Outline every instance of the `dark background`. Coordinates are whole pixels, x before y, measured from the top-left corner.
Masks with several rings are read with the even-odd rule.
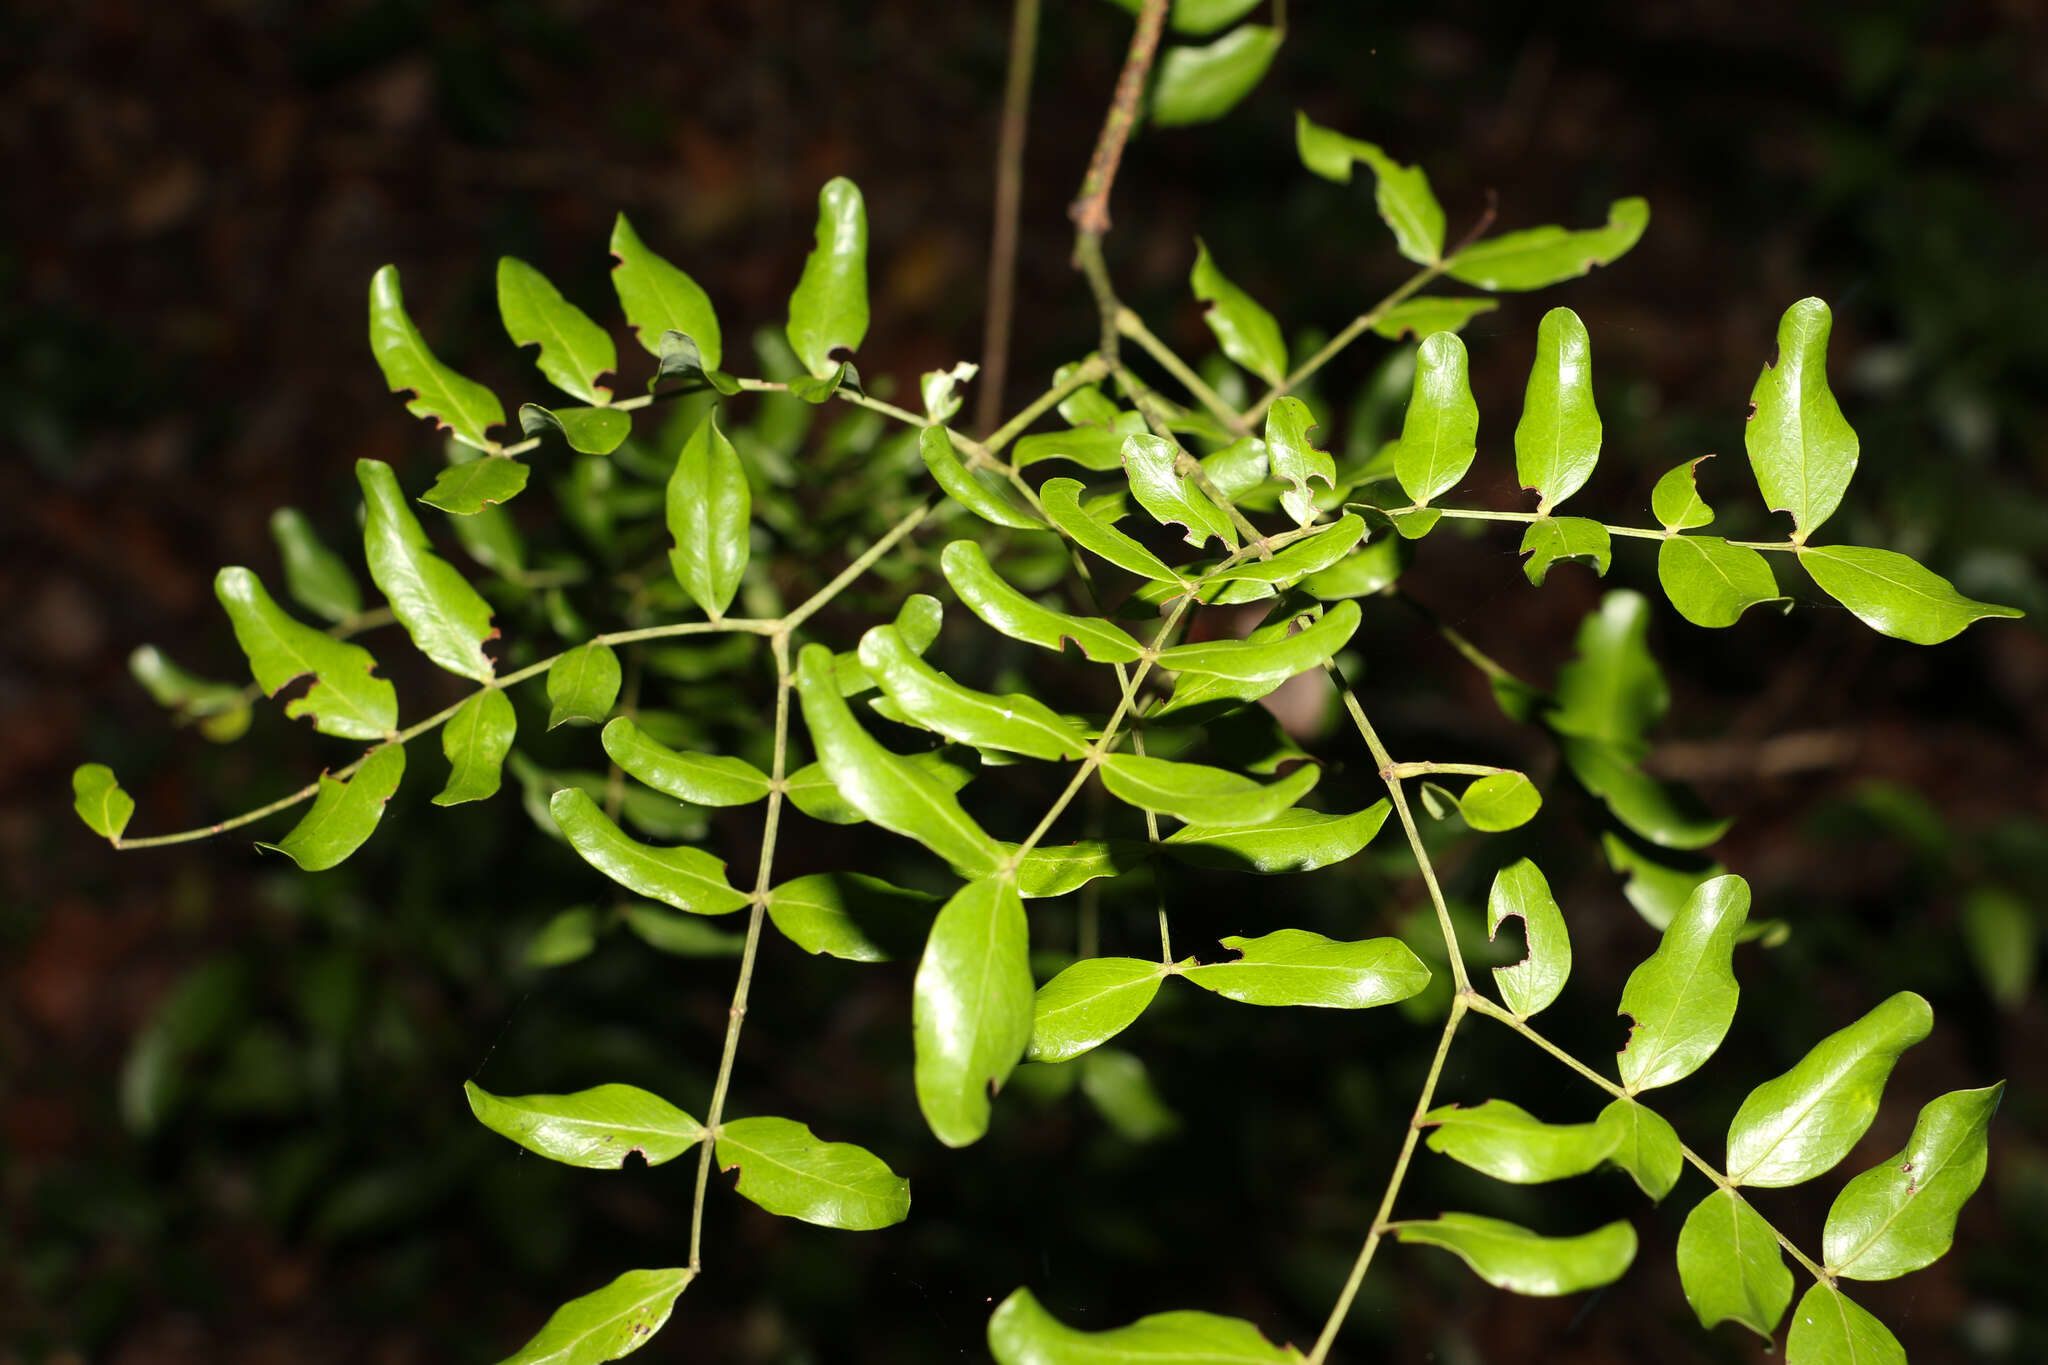
[[[237,840],[114,857],[69,815],[67,772],[85,759],[113,762],[138,800],[137,834],[215,819],[300,784],[326,751],[273,717],[234,750],[171,728],[124,672],[142,640],[216,677],[240,670],[208,582],[221,562],[274,570],[267,515],[291,502],[345,543],[357,457],[431,469],[434,439],[385,392],[361,336],[365,280],[391,260],[439,353],[509,396],[534,389],[496,324],[491,263],[518,253],[607,319],[604,240],[617,209],[711,291],[732,340],[781,320],[824,178],[855,177],[870,205],[874,317],[861,371],[903,379],[977,353],[1006,7],[941,3],[39,3],[0,16],[5,72],[0,527],[0,1361],[491,1360],[517,1346],[553,1305],[632,1266],[680,1262],[691,1167],[601,1175],[548,1168],[473,1127],[456,1088],[473,1075],[503,1092],[640,1079],[701,1113],[731,971],[616,944],[552,975],[517,965],[539,911],[490,880],[521,847],[514,800],[454,819],[440,846],[371,853],[325,879],[284,875]],[[1268,81],[1223,125],[1140,135],[1118,184],[1109,257],[1126,299],[1187,354],[1207,347],[1185,280],[1198,230],[1233,277],[1293,326],[1336,329],[1405,275],[1365,190],[1308,178],[1291,150],[1294,108],[1427,166],[1457,235],[1497,192],[1501,227],[1598,222],[1610,197],[1645,194],[1655,214],[1643,244],[1609,271],[1505,306],[1468,331],[1489,459],[1499,465],[1543,309],[1568,302],[1592,331],[1609,441],[1587,514],[1636,521],[1659,472],[1709,450],[1702,486],[1736,533],[1770,534],[1739,454],[1745,400],[1784,306],[1817,293],[1837,309],[1831,374],[1865,445],[1840,537],[1914,552],[1969,592],[2031,611],[1925,651],[1874,636],[1821,599],[1709,634],[1660,611],[1653,639],[1677,696],[1660,761],[1738,822],[1719,854],[1795,932],[1784,948],[1744,951],[1745,1011],[1712,1074],[1674,1093],[1681,1130],[1706,1151],[1741,1093],[1895,988],[1929,996],[1938,1030],[1900,1065],[1883,1116],[1843,1172],[1897,1150],[1919,1105],[1941,1090],[2011,1078],[1986,1183],[1939,1267],[1857,1292],[1922,1361],[2048,1359],[2038,1267],[2048,1247],[2041,999],[1990,1005],[1959,927],[1971,896],[2009,892],[2037,919],[2048,832],[2048,643],[2041,634],[2048,495],[2043,13],[2035,4],[1629,4],[1370,7],[1296,0],[1292,35]],[[1183,1126],[1163,1143],[1123,1142],[1085,1108],[1006,1100],[986,1144],[947,1154],[919,1126],[906,1084],[908,965],[860,975],[773,944],[741,1056],[739,1104],[804,1117],[880,1150],[918,1192],[909,1224],[859,1238],[781,1223],[714,1191],[706,1273],[646,1358],[825,1362],[976,1358],[987,1309],[1021,1282],[1081,1326],[1191,1305],[1250,1316],[1277,1339],[1312,1340],[1384,1180],[1429,1025],[1166,1011],[1130,1036]],[[1559,1233],[1630,1215],[1645,1237],[1636,1269],[1603,1294],[1545,1303],[1493,1293],[1436,1252],[1386,1248],[1339,1354],[1355,1360],[1760,1360],[1735,1327],[1701,1335],[1679,1295],[1669,1249],[1697,1179],[1652,1213],[1615,1178],[1508,1195],[1424,1162],[1402,1208],[1476,1207]],[[1047,0],[1028,158],[1013,403],[1094,336],[1065,220],[1129,27],[1100,0]],[[1436,537],[1412,577],[1417,593],[1511,666],[1547,683],[1601,585],[1574,568],[1531,591],[1506,539]],[[1369,618],[1367,690],[1402,755],[1439,757],[1488,705],[1443,649],[1397,614]],[[1581,965],[1559,1033],[1590,1057],[1615,1034],[1602,1004],[1654,941],[1586,855],[1551,875],[1572,914]],[[139,1032],[183,988],[236,1023],[179,1059],[183,1099],[146,1135],[123,1124]],[[1557,1119],[1590,1098],[1474,1024],[1453,1059],[1446,1099],[1506,1093]],[[1320,874],[1317,905],[1389,921],[1420,903],[1397,849],[1367,868]],[[1244,929],[1230,884],[1189,887],[1188,944]],[[1810,1248],[1840,1173],[1764,1206]],[[1533,740],[1482,719],[1476,743],[1542,765]],[[1344,395],[1385,348],[1371,342],[1333,367],[1323,391]],[[1612,581],[1654,588],[1645,560],[1621,550]],[[1453,866],[1454,895],[1484,895],[1480,871]],[[1779,772],[1787,734],[1819,761]],[[1474,496],[1519,506],[1498,470]]]

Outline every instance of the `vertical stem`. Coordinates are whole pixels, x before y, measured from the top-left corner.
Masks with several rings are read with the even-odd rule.
[[[1094,239],[1099,258],[1099,239],[1111,228],[1108,201],[1126,141],[1132,127],[1157,48],[1170,0],[1144,0],[1111,104],[1078,196],[1068,210],[1081,238]],[[1113,329],[1113,309],[1104,320]]]
[[[981,386],[977,400],[976,431],[987,433],[997,426],[1006,379],[1014,297],[1015,266],[1025,146],[1040,0],[1014,0],[1004,101],[997,159],[993,229],[988,270],[988,306],[982,352]]]

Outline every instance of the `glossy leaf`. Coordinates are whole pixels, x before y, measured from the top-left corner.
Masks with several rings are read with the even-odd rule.
[[[1372,331],[1384,339],[1397,341],[1412,334],[1418,341],[1438,331],[1460,332],[1475,316],[1498,310],[1499,304],[1495,299],[1445,296],[1424,296],[1405,300],[1382,313],[1372,324]]]
[[[1602,799],[1622,825],[1651,842],[1670,849],[1697,850],[1718,841],[1732,823],[1729,819],[1712,817],[1689,790],[1677,784],[1659,782],[1641,771],[1627,750],[1614,744],[1563,736],[1560,750],[1575,778],[1592,794]]]
[[[1648,203],[1639,197],[1613,201],[1606,226],[1573,232],[1554,224],[1483,239],[1462,250],[1446,264],[1447,275],[1480,288],[1495,291],[1523,291],[1537,289],[1589,273],[1594,266],[1609,264],[1632,248],[1640,238],[1650,218]]]
[[[1832,1286],[1817,1283],[1804,1293],[1793,1315],[1786,1348],[1785,1365],[1907,1365],[1907,1355],[1892,1333],[1879,1321]]]
[[[615,220],[609,248],[617,262],[611,277],[623,311],[644,349],[659,357],[663,333],[673,330],[692,337],[708,369],[717,369],[722,359],[720,328],[712,305],[703,290],[687,274],[646,247],[622,212]]]
[[[676,580],[709,617],[720,619],[731,604],[747,564],[750,548],[751,494],[736,450],[719,428],[715,408],[707,413],[680,450],[666,489],[666,523],[674,545],[669,557]]]
[[[1641,594],[1617,589],[1604,595],[1597,611],[1583,619],[1575,638],[1575,657],[1560,669],[1555,690],[1556,706],[1544,719],[1553,731],[1628,746],[1638,746],[1669,707],[1669,694],[1662,672],[1647,646],[1649,603]]]
[[[1273,874],[1303,872],[1341,863],[1356,855],[1379,832],[1391,808],[1385,799],[1350,815],[1327,815],[1298,809],[1288,810],[1268,822],[1188,825],[1170,835],[1160,847],[1178,860],[1199,867]]]
[[[921,458],[934,479],[948,495],[981,518],[996,525],[1025,530],[1044,530],[1044,522],[1021,499],[1017,492],[993,470],[969,467],[955,450],[946,428],[932,424],[921,430],[919,444]]]
[[[939,558],[942,570],[959,599],[988,625],[1011,638],[1059,652],[1071,640],[1087,658],[1097,662],[1136,662],[1143,649],[1127,632],[1107,621],[1070,615],[1040,605],[1002,579],[990,564],[978,543],[959,539],[946,546]]]
[[[472,1112],[481,1124],[534,1153],[568,1165],[592,1169],[621,1169],[629,1156],[637,1153],[649,1166],[662,1164],[694,1148],[705,1136],[699,1121],[660,1097],[631,1085],[607,1084],[569,1094],[541,1094],[513,1097],[499,1097],[468,1081],[463,1088]]]
[[[998,1306],[988,1324],[988,1347],[998,1365],[1299,1365],[1303,1358],[1293,1347],[1272,1345],[1255,1327],[1244,1321],[1196,1311],[1177,1311],[1147,1316],[1124,1326],[1090,1333],[1066,1327],[1042,1308],[1028,1289],[1019,1288]]]
[[[499,1365],[595,1365],[620,1358],[639,1349],[669,1320],[675,1299],[694,1278],[695,1272],[686,1268],[628,1271],[603,1288],[562,1305],[520,1351]]]
[[[1401,255],[1420,264],[1431,265],[1441,259],[1446,219],[1421,168],[1401,165],[1374,144],[1345,136],[1311,122],[1305,114],[1296,114],[1296,147],[1303,164],[1315,174],[1339,183],[1349,183],[1354,161],[1363,161],[1376,176],[1375,201],[1379,214],[1393,232]]]
[[[562,653],[548,669],[546,687],[550,705],[549,730],[570,722],[602,724],[616,703],[622,680],[621,668],[615,652],[603,642],[591,641]]]
[[[1481,777],[1470,784],[1459,799],[1460,811],[1467,824],[1478,832],[1499,832],[1519,827],[1532,818],[1540,808],[1541,797],[1527,777],[1520,772],[1502,772]]]
[[[1597,1121],[1614,1129],[1617,1138],[1609,1159],[1629,1174],[1652,1201],[1661,1201],[1676,1184],[1684,1168],[1682,1145],[1676,1132],[1662,1116],[1630,1099],[1616,1099],[1603,1109]]]
[[[869,321],[867,274],[868,227],[862,194],[850,180],[837,176],[821,187],[815,241],[789,305],[787,336],[791,348],[810,375],[823,380],[838,370],[837,351],[855,352],[865,337]]]
[[[1242,1003],[1273,1006],[1306,1006],[1355,1009],[1394,1003],[1417,994],[1429,983],[1430,971],[1401,939],[1386,937],[1345,943],[1300,929],[1281,929],[1256,938],[1222,937],[1221,945],[1240,954],[1236,961],[1188,967],[1181,973],[1193,984]]]
[[[1211,584],[1247,582],[1287,587],[1312,574],[1319,573],[1343,559],[1365,534],[1364,518],[1348,513],[1337,521],[1317,530],[1274,553],[1269,560],[1248,559],[1236,564],[1209,570],[1204,576]]]
[[[1417,504],[1426,503],[1457,485],[1475,459],[1478,410],[1469,386],[1467,353],[1461,340],[1453,333],[1436,333],[1424,341],[1418,349],[1412,392],[1393,466],[1402,487]]]
[[[550,430],[559,435],[572,450],[586,454],[607,455],[621,446],[631,433],[632,421],[630,413],[611,407],[565,407],[550,409],[531,402],[521,405],[518,415],[522,431],[531,437]]]
[[[728,913],[747,904],[749,897],[729,884],[722,861],[699,849],[688,847],[664,847],[642,844],[623,833],[586,792],[576,787],[555,791],[548,804],[556,825],[586,862],[628,890],[686,912],[709,915]]]
[[[1200,547],[1212,536],[1227,549],[1236,550],[1239,540],[1226,512],[1179,472],[1180,448],[1173,441],[1153,435],[1132,435],[1125,439],[1120,455],[1136,501],[1162,526],[1179,526],[1184,530],[1187,543]]]
[[[318,781],[318,791],[312,806],[285,837],[275,844],[258,844],[290,856],[303,871],[323,871],[338,865],[365,843],[378,826],[386,805],[403,776],[406,764],[404,745],[386,744],[372,750],[352,777],[344,781],[323,774]]]
[[[1523,960],[1510,966],[1493,968],[1493,976],[1504,1003],[1519,1017],[1528,1018],[1553,1004],[1568,979],[1573,961],[1568,929],[1545,876],[1533,861],[1523,857],[1496,874],[1488,898],[1488,934],[1490,942],[1507,918],[1521,919],[1528,952]]]
[[[841,795],[820,763],[810,763],[790,774],[787,780],[787,794],[791,802],[806,815],[824,822],[845,825],[862,823],[868,818]],[[937,781],[948,792],[957,792],[966,786],[974,774],[967,768],[952,762],[941,751],[929,751],[898,756],[907,764]]]
[[[1254,89],[1271,64],[1281,43],[1282,31],[1266,25],[1242,24],[1205,46],[1177,45],[1169,48],[1158,60],[1150,101],[1150,117],[1160,127],[1182,126],[1219,119]]]
[[[1178,584],[1183,581],[1177,573],[1127,535],[1098,520],[1081,507],[1079,499],[1084,486],[1072,479],[1054,479],[1046,482],[1039,490],[1042,505],[1052,522],[1079,545],[1103,559],[1139,576],[1170,584]]]
[[[741,805],[764,799],[769,793],[770,779],[751,764],[735,757],[680,752],[656,742],[632,719],[621,715],[607,723],[600,738],[606,753],[625,772],[654,789],[694,805],[714,807]]]
[[[1821,1041],[1788,1072],[1753,1089],[1738,1110],[1728,1132],[1728,1176],[1734,1184],[1775,1187],[1800,1183],[1831,1169],[1846,1156],[1875,1119],[1884,1086],[1900,1054],[1932,1031],[1932,1010],[1922,996],[1900,991],[1845,1028]]]
[[[889,960],[890,954],[871,939],[863,925],[921,914],[934,897],[893,886],[876,878],[854,873],[828,873],[798,877],[770,890],[767,913],[778,930],[804,951],[856,961],[876,962]]]
[[[1431,1126],[1426,1139],[1429,1148],[1500,1181],[1521,1184],[1545,1183],[1587,1173],[1609,1158],[1620,1136],[1618,1129],[1601,1123],[1553,1124],[1540,1121],[1518,1106],[1502,1100],[1488,1100],[1475,1107],[1443,1106],[1426,1113],[1420,1122]]]
[[[936,598],[920,593],[912,593],[902,601],[894,623],[902,640],[915,655],[923,656],[937,637],[943,622],[943,606]],[[876,681],[861,662],[857,649],[834,655],[835,676],[842,696],[851,698],[876,689]]]
[[[1280,682],[1322,665],[1348,643],[1358,627],[1361,612],[1355,601],[1339,601],[1314,622],[1295,633],[1267,641],[1235,640],[1211,641],[1180,645],[1159,651],[1158,667],[1177,673],[1216,677],[1244,683]]]
[[[1601,447],[1602,425],[1591,386],[1590,342],[1583,323],[1570,308],[1554,308],[1545,314],[1538,327],[1537,348],[1525,394],[1524,409],[1514,435],[1517,473],[1523,488],[1539,493],[1538,514],[1545,514],[1582,487],[1595,468]]]
[[[215,593],[230,617],[237,641],[249,662],[255,682],[271,697],[301,675],[314,674],[312,687],[286,705],[287,717],[311,716],[319,732],[354,739],[380,739],[396,729],[396,693],[390,681],[370,675],[377,663],[365,648],[332,638],[293,619],[274,602],[257,576],[247,568],[231,567],[220,570],[215,581]]]
[[[935,920],[913,985],[914,1081],[920,1107],[934,1134],[947,1146],[960,1147],[980,1139],[988,1127],[991,1093],[1002,1085],[1024,1053],[1031,1034],[1034,985],[1028,962],[1028,932],[1022,904],[1013,882],[997,875],[971,881],[943,905]]]
[[[510,749],[516,733],[516,713],[507,695],[499,688],[481,689],[468,698],[442,729],[442,747],[451,769],[444,789],[432,799],[435,805],[447,806],[487,799],[496,794],[502,782],[502,762]]]
[[[1631,1093],[1674,1083],[1696,1070],[1720,1047],[1733,1018],[1740,992],[1732,972],[1732,951],[1749,909],[1749,888],[1740,876],[1722,876],[1701,884],[1665,931],[1655,952],[1632,972],[1624,986],[1619,1012],[1633,1020],[1627,1044],[1617,1058],[1618,1074]]]
[[[1829,387],[1826,374],[1827,345],[1832,327],[1832,314],[1823,300],[1807,297],[1786,310],[1777,329],[1777,363],[1765,365],[1751,394],[1752,411],[1745,432],[1745,443],[1756,479],[1768,507],[1793,516],[1793,541],[1803,543],[1838,507],[1858,463],[1859,441]]]
[[[494,667],[481,645],[496,636],[490,606],[457,570],[434,553],[421,526],[407,504],[389,465],[366,459],[357,461],[356,473],[365,499],[365,546],[371,577],[418,648],[437,664],[450,671],[486,683],[494,678]]]
[[[529,467],[515,459],[493,456],[461,462],[443,470],[432,487],[420,497],[420,501],[450,514],[467,516],[479,513],[485,506],[505,503],[525,488],[530,474]]]
[[[1456,1254],[1484,1280],[1498,1288],[1529,1296],[1560,1296],[1610,1284],[1624,1274],[1635,1256],[1638,1242],[1633,1228],[1625,1222],[1610,1223],[1592,1232],[1572,1237],[1546,1237],[1506,1221],[1453,1211],[1431,1221],[1399,1222],[1392,1227],[1400,1241],[1440,1247]]]
[[[1731,627],[1749,607],[1774,601],[1785,602],[1767,562],[1759,552],[1713,536],[1690,535],[1669,537],[1660,544],[1657,567],[1660,584],[1679,615],[1696,625],[1711,628]]]
[[[1144,862],[1148,847],[1142,842],[1123,839],[1084,840],[1069,844],[1037,845],[1024,854],[1015,871],[1019,895],[1026,900],[1066,895],[1092,881],[1118,875]],[[1015,858],[1018,846],[1002,842],[1000,846],[1006,858]]]
[[[1023,694],[991,695],[961,686],[920,659],[893,624],[872,628],[863,635],[859,649],[860,661],[909,721],[976,748],[991,748],[1052,761],[1081,758],[1091,740],[1072,723],[1032,697]]]
[[[82,821],[95,832],[117,846],[136,807],[132,797],[121,788],[111,768],[100,763],[78,766],[73,775],[74,809]]]
[[[1275,317],[1230,280],[1216,266],[1204,242],[1197,237],[1197,258],[1190,275],[1190,287],[1196,299],[1208,305],[1202,316],[1228,358],[1271,384],[1278,384],[1286,372],[1288,355],[1284,338]]]
[[[1577,561],[1591,564],[1597,576],[1604,577],[1611,563],[1611,540],[1609,530],[1599,522],[1576,517],[1547,517],[1529,524],[1519,550],[1525,556],[1524,571],[1531,584],[1541,586],[1553,564],[1560,561]]]
[[[1121,801],[1195,825],[1260,824],[1278,817],[1316,785],[1322,770],[1306,763],[1275,783],[1264,785],[1224,769],[1129,754],[1114,753],[1104,756],[1100,770],[1105,788]]]
[[[1852,1179],[1837,1196],[1829,1212],[1823,1236],[1824,1258],[1830,1273],[1859,1280],[1888,1280],[1932,1264],[1950,1250],[1960,1209],[1980,1185],[1986,1171],[1989,1125],[2005,1089],[2002,1082],[1982,1089],[1954,1091],[1938,1097],[1923,1108],[1903,1150]]]
[[[1085,1054],[1128,1028],[1152,1002],[1168,969],[1159,962],[1122,957],[1088,958],[1070,965],[1037,990],[1033,1004],[1033,1018],[1026,1059],[1037,1062],[1064,1062]]]
[[[994,841],[966,814],[945,784],[882,746],[863,730],[840,695],[832,674],[830,650],[818,645],[807,645],[800,654],[797,680],[803,715],[825,772],[842,799],[875,824],[920,842],[968,876],[992,872],[1001,858]]]
[[[503,406],[487,388],[458,374],[437,359],[405,311],[397,267],[385,264],[372,277],[369,293],[369,342],[387,384],[393,392],[413,392],[406,408],[416,416],[430,419],[468,445],[489,452],[497,445],[486,433],[491,426],[505,423]]]
[[[1978,619],[2019,617],[2024,614],[2015,608],[1972,600],[1957,592],[1951,584],[1905,555],[1887,550],[1853,546],[1808,547],[1802,548],[1798,560],[1821,589],[1878,632],[1916,644],[1931,645],[1948,640]]]
[[[1290,394],[1275,401],[1268,414],[1264,437],[1272,476],[1290,485],[1281,495],[1282,506],[1299,526],[1312,523],[1318,511],[1309,481],[1319,479],[1326,489],[1334,487],[1336,474],[1333,457],[1313,444],[1312,435],[1319,429],[1307,404]]]
[[[1684,1294],[1705,1328],[1732,1319],[1770,1341],[1791,1300],[1795,1283],[1769,1223],[1733,1191],[1717,1189],[1692,1210],[1681,1229],[1676,1248],[1676,1261]]]
[[[737,1192],[769,1212],[822,1226],[850,1230],[874,1230],[906,1219],[911,1201],[908,1183],[871,1152],[853,1144],[820,1142],[807,1126],[785,1118],[759,1117],[724,1122],[715,1145],[720,1171],[739,1170]]]
[[[1713,455],[1705,455],[1674,467],[1659,479],[1652,491],[1651,502],[1653,514],[1667,531],[1680,531],[1700,528],[1710,524],[1714,518],[1713,509],[1702,500],[1697,488],[1698,466]]]
[[[611,390],[596,381],[617,368],[617,355],[610,335],[567,299],[541,272],[518,258],[506,256],[498,262],[496,285],[501,319],[514,346],[538,345],[539,351],[536,362],[543,375],[557,387],[588,404],[599,405],[610,402]]]
[[[295,602],[325,619],[339,623],[361,614],[362,600],[358,583],[341,558],[321,541],[303,514],[288,506],[273,512],[269,527],[283,563],[286,589]]]

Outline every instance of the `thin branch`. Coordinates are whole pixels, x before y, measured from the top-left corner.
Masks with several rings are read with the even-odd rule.
[[[1004,101],[997,159],[993,228],[990,250],[987,293],[988,299],[975,429],[986,433],[997,425],[1006,379],[1014,297],[1016,254],[1031,81],[1034,67],[1040,0],[1014,0]]]
[[[1081,238],[1099,240],[1111,227],[1108,202],[1125,144],[1136,117],[1169,7],[1169,0],[1144,0],[1111,104],[1078,196],[1068,210]]]
[[[1198,401],[1236,437],[1251,435],[1251,428],[1243,416],[1227,403],[1183,359],[1147,328],[1135,312],[1126,307],[1119,307],[1116,317],[1120,333],[1136,341]]]

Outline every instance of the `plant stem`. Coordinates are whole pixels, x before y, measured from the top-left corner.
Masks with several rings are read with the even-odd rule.
[[[1081,238],[1095,241],[1099,253],[1099,239],[1111,229],[1108,202],[1126,140],[1131,130],[1157,48],[1170,0],[1144,0],[1111,103],[1078,196],[1068,210]],[[1113,313],[1105,316],[1105,325],[1113,325]],[[1104,354],[1114,356],[1113,345]]]
[[[1014,0],[1003,108],[997,156],[994,213],[987,286],[988,303],[977,406],[976,430],[988,432],[997,424],[1007,373],[1014,294],[1016,253],[1031,80],[1033,72],[1040,0]]]
[[[1277,399],[1289,393],[1320,369],[1379,321],[1390,310],[1442,274],[1444,266],[1440,264],[1424,268],[1347,326],[1328,343],[1271,389],[1243,415],[1247,424],[1255,424]]]
[[[999,451],[1041,416],[1078,389],[1107,377],[1110,371],[1109,364],[1098,354],[1087,356],[1065,379],[1058,382],[983,440],[983,448],[992,453]]]
[[[1450,775],[1487,776],[1502,774],[1513,770],[1487,765],[1424,761],[1394,764],[1382,774],[1402,778],[1435,774]]]
[[[1433,610],[1404,590],[1396,588],[1393,593],[1396,598],[1423,618],[1452,648],[1493,682],[1503,682],[1519,687],[1528,687],[1520,678],[1486,654],[1464,635],[1443,621]]]
[[[1228,404],[1178,355],[1146,327],[1138,315],[1127,307],[1120,306],[1115,315],[1120,334],[1136,341],[1228,429],[1238,437],[1249,435],[1251,430],[1244,417]]]

